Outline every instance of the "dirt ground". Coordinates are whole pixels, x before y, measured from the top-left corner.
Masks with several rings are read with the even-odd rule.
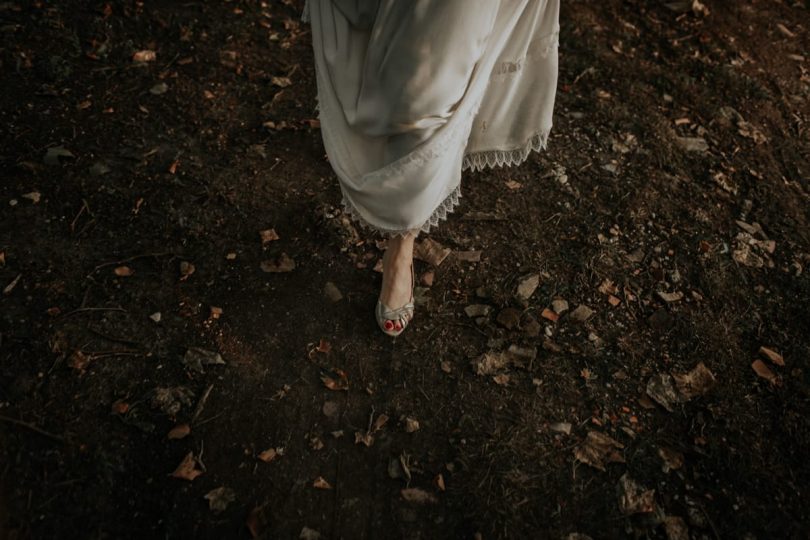
[[[299,22],[300,1],[65,2],[1,2],[0,295],[0,538],[599,538],[807,538],[810,523],[810,136],[810,3],[799,1],[682,2],[569,0],[563,3],[558,101],[549,149],[518,168],[464,175],[462,205],[420,247],[417,319],[398,340],[378,331],[372,313],[380,281],[381,238],[351,224],[339,209],[340,193],[319,138],[309,28]]]

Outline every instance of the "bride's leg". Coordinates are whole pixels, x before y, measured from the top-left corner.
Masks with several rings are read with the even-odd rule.
[[[412,298],[412,281],[411,268],[413,257],[414,242],[417,236],[418,231],[412,231],[408,235],[394,236],[388,239],[387,248],[383,257],[383,276],[380,300],[384,305],[391,309],[396,309],[410,302]],[[399,322],[395,322],[395,329]]]

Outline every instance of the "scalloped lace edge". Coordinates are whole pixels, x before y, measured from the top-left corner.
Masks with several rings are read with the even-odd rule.
[[[439,205],[432,213],[428,220],[424,222],[421,226],[407,229],[392,229],[384,228],[372,223],[365,219],[349,199],[343,194],[341,202],[344,213],[365,228],[372,231],[380,233],[386,236],[404,236],[413,234],[417,236],[420,232],[426,234],[430,232],[431,228],[438,226],[441,221],[446,220],[448,215],[454,211],[455,207],[461,204],[459,200],[462,196],[460,183],[451,192]]]
[[[543,150],[547,147],[547,143],[550,132],[550,128],[532,136],[523,146],[508,150],[492,150],[469,153],[465,154],[462,165],[462,170],[466,170],[479,171],[489,167],[489,168],[520,165],[527,160],[532,151],[539,152]]]
[[[381,227],[368,221],[343,193],[341,203],[344,213],[357,223],[369,230],[388,236],[404,236],[409,234],[428,233],[448,217],[460,203],[461,195],[461,184],[459,184],[451,192],[438,206],[421,226],[407,229],[392,229]],[[533,136],[523,146],[510,150],[495,150],[469,153],[464,156],[462,170],[478,171],[488,168],[519,165],[527,160],[532,151],[538,152],[546,148],[550,130],[546,130]]]

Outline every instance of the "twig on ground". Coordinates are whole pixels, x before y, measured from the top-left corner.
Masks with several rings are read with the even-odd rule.
[[[2,421],[27,428],[39,434],[52,439],[61,442],[65,442],[64,437],[51,433],[31,423],[15,419],[4,415],[0,415],[0,421]]]
[[[197,419],[201,414],[207,401],[210,394],[214,386],[213,384],[210,384],[199,401],[195,409],[195,411],[189,424],[194,424]]]

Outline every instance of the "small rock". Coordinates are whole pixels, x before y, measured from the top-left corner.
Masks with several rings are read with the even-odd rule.
[[[69,159],[73,159],[76,157],[73,153],[62,146],[56,146],[47,149],[42,161],[47,165],[60,165],[61,161]]]
[[[514,344],[509,346],[507,352],[513,356],[517,360],[533,361],[537,355],[537,347],[522,347]],[[513,361],[513,363],[520,364],[517,362]]]
[[[672,316],[669,314],[665,308],[660,308],[648,318],[648,322],[653,329],[660,331],[666,330],[672,326],[673,320]]]
[[[504,327],[511,330],[519,325],[521,316],[521,312],[519,310],[510,307],[502,310],[498,315],[496,321]]]
[[[667,540],[689,540],[690,536],[688,527],[682,518],[675,516],[668,516],[664,518],[664,526]]]
[[[491,293],[485,286],[481,286],[476,289],[476,295],[477,297],[486,299],[491,298]]]
[[[465,307],[465,312],[468,317],[472,318],[481,317],[485,317],[489,315],[491,308],[489,305],[479,304],[472,304]]]
[[[480,262],[482,252],[479,250],[470,250],[468,251],[459,251],[455,253],[457,260],[461,261],[470,262]]]
[[[272,273],[277,273],[290,272],[296,268],[296,262],[285,253],[282,253],[276,260],[268,260],[260,262],[260,267],[263,272]]]
[[[322,407],[322,411],[324,415],[331,419],[336,418],[339,412],[339,406],[337,402],[333,401],[326,401]]]
[[[338,288],[334,283],[330,281],[325,283],[324,290],[324,294],[330,301],[334,303],[339,301],[344,297]]]
[[[517,290],[517,297],[519,300],[526,301],[532,296],[538,287],[540,282],[540,276],[537,274],[530,274],[522,279],[518,285]]]
[[[155,85],[150,89],[150,93],[154,95],[161,95],[167,92],[168,91],[168,87],[167,83],[163,82],[162,82]]]
[[[580,322],[585,322],[593,316],[594,312],[591,308],[583,304],[581,304],[571,312],[570,317],[574,320]]]
[[[315,530],[305,526],[301,531],[299,537],[300,540],[320,540],[321,536],[319,532]]]
[[[542,329],[542,327],[538,321],[531,317],[529,317],[527,322],[523,326],[523,330],[526,336],[531,338],[539,336]]]
[[[162,317],[161,312],[156,312],[149,315],[149,317],[153,322],[158,323],[161,321]]]
[[[422,287],[416,286],[413,291],[414,299],[414,304],[417,306],[423,306],[428,304],[430,300],[430,295],[429,297],[430,289],[427,287]]]
[[[661,299],[668,303],[671,303],[679,301],[683,299],[684,295],[682,292],[666,292],[660,291],[656,293]]]
[[[97,162],[91,166],[89,170],[93,176],[102,176],[110,172],[111,168],[107,164],[103,162]]]
[[[226,363],[218,352],[206,350],[201,348],[193,347],[188,349],[181,362],[187,367],[200,373],[204,373],[203,365],[223,365]]]
[[[567,301],[561,298],[555,298],[552,302],[552,308],[555,313],[561,314],[569,309],[569,305]]]
[[[708,151],[709,147],[705,139],[701,137],[676,137],[677,144],[684,150],[688,152],[693,152],[704,153]]]
[[[571,431],[571,424],[567,422],[558,422],[550,424],[549,428],[553,431],[569,435]]]

